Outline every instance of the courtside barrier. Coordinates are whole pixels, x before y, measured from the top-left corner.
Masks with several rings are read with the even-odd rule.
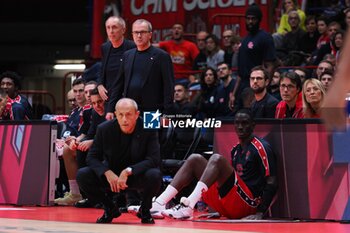
[[[57,160],[55,148],[55,143],[57,132],[57,123],[54,121],[36,121],[0,121],[0,204],[33,205],[53,205],[55,190],[55,179],[57,175]]]
[[[257,120],[257,124],[255,128],[255,134],[266,139],[272,146],[276,155],[278,167],[278,178],[279,188],[275,200],[270,209],[270,217],[280,218],[317,219],[338,220],[350,220],[349,191],[349,165],[350,159],[349,152],[350,132],[331,133],[325,130],[324,126],[320,120],[305,119],[305,120],[288,119],[282,120],[272,119],[270,120]],[[224,121],[221,128],[215,129],[214,136],[214,152],[225,155],[229,160],[231,148],[239,142],[232,121]]]

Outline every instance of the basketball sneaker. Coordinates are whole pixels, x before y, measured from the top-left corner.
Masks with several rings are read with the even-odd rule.
[[[155,219],[164,219],[164,216],[162,215],[162,211],[165,210],[165,205],[160,205],[157,201],[156,203],[155,198],[153,198],[152,204],[152,208],[150,210],[151,216]],[[138,211],[139,213],[140,205],[132,205],[128,207],[128,212],[134,215],[137,215]]]
[[[174,207],[170,209],[165,209],[167,210],[162,211],[162,215],[168,217],[176,219],[184,220],[187,219],[192,219],[193,217],[193,209],[189,207],[189,202],[187,198],[186,197],[182,197],[179,204]]]

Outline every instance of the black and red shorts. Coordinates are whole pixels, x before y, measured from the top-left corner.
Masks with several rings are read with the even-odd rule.
[[[217,183],[213,184],[208,190],[208,191],[202,194],[203,201],[213,208],[223,216],[232,219],[239,219],[247,216],[256,213],[258,204],[260,203],[260,199],[254,197],[249,189],[239,176],[234,172],[220,188],[219,188]]]

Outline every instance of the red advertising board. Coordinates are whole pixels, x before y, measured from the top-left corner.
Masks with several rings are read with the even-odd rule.
[[[130,34],[132,23],[137,19],[143,18],[151,22],[153,27],[153,42],[164,40],[166,35],[169,35],[171,26],[176,23],[184,24],[186,33],[195,33],[202,30],[214,33],[220,38],[223,30],[227,28],[233,29],[241,36],[245,36],[246,31],[244,21],[244,14],[248,6],[254,2],[258,4],[262,10],[263,16],[261,27],[268,30],[269,20],[269,9],[272,5],[272,0],[262,0],[258,1],[250,0],[129,0],[123,1],[121,15],[126,20],[128,28],[127,38]],[[102,1],[95,0],[98,9],[94,7],[94,11],[99,10]],[[100,33],[100,29],[94,27],[94,33]],[[94,22],[94,25],[103,25],[101,22],[97,23]],[[97,48],[93,44],[92,49]],[[93,14],[100,14],[98,11]]]

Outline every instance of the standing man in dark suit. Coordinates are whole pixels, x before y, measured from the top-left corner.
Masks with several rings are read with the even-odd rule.
[[[116,120],[107,121],[99,125],[97,131],[93,144],[88,153],[87,160],[88,167],[81,168],[78,172],[77,179],[80,187],[91,201],[97,203],[101,202],[104,206],[104,213],[101,217],[97,219],[96,223],[110,223],[113,219],[121,215],[118,208],[113,202],[111,196],[114,191],[114,193],[129,189],[143,190],[142,203],[138,215],[142,223],[154,224],[154,221],[150,213],[150,209],[152,206],[152,197],[158,194],[161,186],[162,176],[159,169],[160,159],[160,149],[157,131],[149,130],[144,130],[142,121],[139,117],[138,106],[134,100],[127,98],[123,98],[118,101],[115,108]]]
[[[152,111],[159,110],[163,112],[167,112],[170,110],[173,103],[173,93],[174,89],[173,85],[174,75],[172,63],[169,54],[162,50],[151,45],[152,31],[152,27],[151,23],[143,19],[137,19],[132,26],[132,30],[133,38],[137,48],[129,50],[124,53],[116,85],[113,89],[113,91],[110,103],[110,109],[116,101],[122,97],[127,97],[135,100],[137,103],[141,112],[146,111]]]
[[[102,65],[100,78],[98,81],[98,87],[99,93],[103,100],[106,101],[111,97],[113,82],[115,82],[117,77],[121,62],[121,59],[124,52],[132,48],[135,48],[135,43],[130,40],[124,39],[124,34],[126,30],[126,26],[125,22],[121,17],[115,16],[111,16],[106,20],[105,25],[106,31],[109,41],[105,42],[101,47],[102,51]],[[110,110],[110,114],[106,114],[106,119],[111,120],[113,117],[113,111],[115,103],[107,112]]]

